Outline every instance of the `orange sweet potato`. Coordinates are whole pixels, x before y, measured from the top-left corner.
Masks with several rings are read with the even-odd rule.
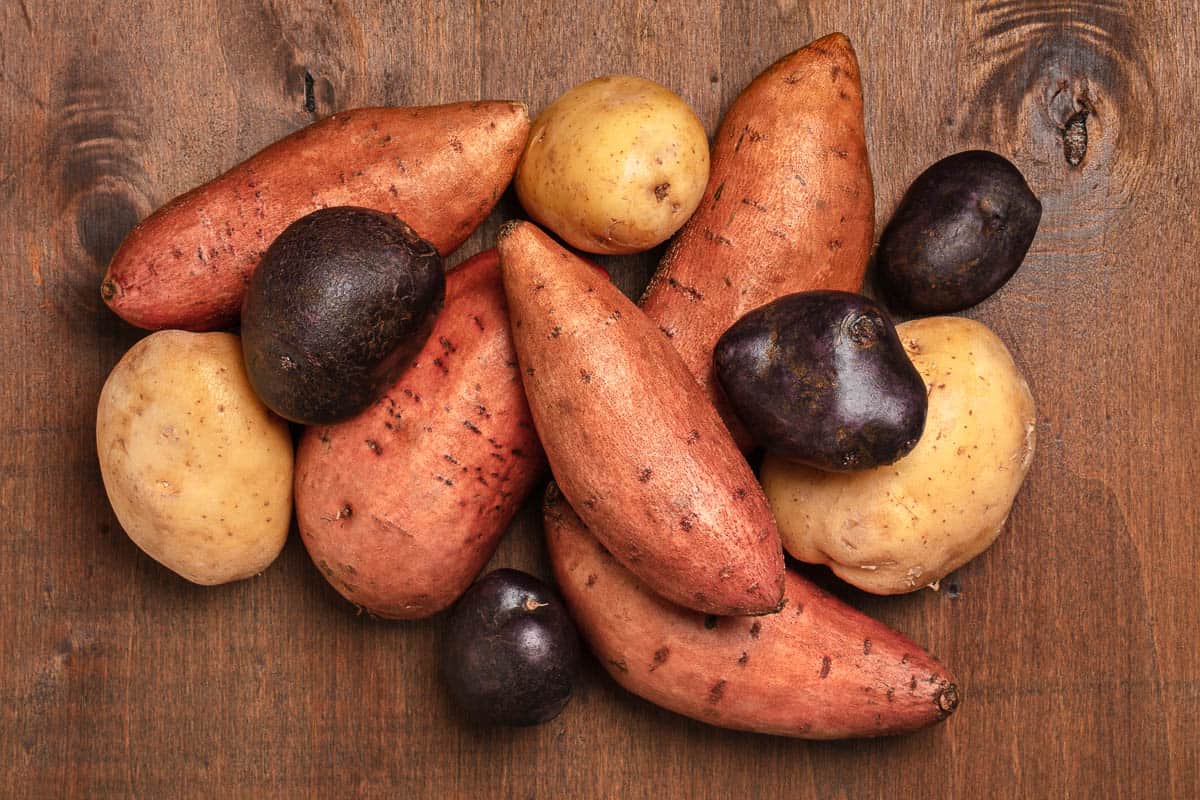
[[[722,422],[675,351],[647,317],[613,285],[598,278],[583,260],[567,252],[530,222],[510,222],[501,229],[498,244],[517,353],[535,426],[559,485],[595,533],[621,561],[656,591],[682,605],[715,614],[763,613],[776,609],[782,597],[783,564],[778,533],[761,489]]]
[[[350,204],[396,214],[445,255],[458,247],[488,214],[513,176],[530,124],[524,105],[506,102],[472,102],[420,108],[364,108],[338,113],[278,141],[207,184],[175,198],[134,228],[114,255],[100,289],[104,299],[115,312],[133,325],[153,329],[211,330],[232,324],[239,314],[244,287],[267,247],[288,224],[318,208]]]
[[[828,595],[792,571],[787,572],[784,607],[776,613],[752,618],[710,618],[664,601],[618,563],[589,532],[552,483],[547,492],[544,513],[548,547],[558,585],[584,638],[612,677],[627,690],[658,705],[709,724],[755,732],[815,739],[872,736],[912,731],[945,718],[958,706],[958,692],[953,678],[937,660],[907,638]]]
[[[855,54],[845,35],[833,33],[781,59],[752,82],[728,109],[712,145],[710,180],[698,210],[671,243],[641,301],[641,306],[668,336],[721,413],[741,446],[748,447],[751,441],[725,400],[713,372],[712,353],[719,336],[744,314],[785,294],[816,289],[860,291],[874,233],[873,187],[865,141],[860,76]]]
[[[524,396],[512,344],[496,252],[492,249],[475,257],[447,275],[445,306],[423,351],[384,398],[354,419],[334,425],[306,429],[298,448],[295,475],[295,505],[301,536],[315,564],[343,596],[377,615],[390,618],[417,618],[431,615],[452,603],[469,585],[490,557],[521,503],[544,473],[545,463]]]

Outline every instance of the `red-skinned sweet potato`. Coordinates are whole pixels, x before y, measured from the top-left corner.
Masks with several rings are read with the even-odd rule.
[[[662,707],[716,726],[819,740],[910,732],[945,718],[958,706],[958,691],[953,678],[937,660],[907,638],[828,595],[792,571],[787,572],[784,607],[776,613],[750,618],[713,618],[676,606],[657,596],[612,557],[589,532],[553,484],[547,489],[544,517],[549,552],[557,583],[586,641],[612,677],[627,690]]]
[[[495,101],[412,108],[363,108],[338,113],[276,142],[214,180],[172,200],[133,229],[112,258],[100,290],[107,305],[128,322],[148,329],[210,330],[227,326],[237,319],[246,282],[270,243],[288,224],[317,209],[330,206],[353,205],[395,214],[445,255],[457,248],[490,212],[512,177],[528,134],[529,122],[524,105]]]
[[[730,106],[713,141],[709,183],[698,210],[671,243],[640,304],[669,338],[720,411],[740,445],[748,447],[752,441],[724,399],[713,371],[712,356],[717,339],[742,315],[785,294],[816,289],[860,291],[874,233],[873,187],[865,140],[860,76],[855,53],[844,34],[831,34],[783,58],[755,79]]]
[[[777,529],[758,483],[720,419],[667,339],[658,333],[653,323],[613,285],[597,278],[583,260],[563,249],[530,222],[510,222],[501,229],[498,243],[516,350],[533,419],[557,482],[594,532],[619,559],[656,591],[682,605],[715,614],[765,613],[776,609],[782,597],[783,563]]]
[[[420,618],[438,612],[461,595],[489,559],[519,506],[543,475],[545,462],[526,404],[510,333],[496,252],[489,249],[447,274],[445,306],[424,349],[384,398],[348,422],[306,429],[298,448],[295,475],[295,505],[301,536],[315,564],[342,596],[377,615],[389,618]]]

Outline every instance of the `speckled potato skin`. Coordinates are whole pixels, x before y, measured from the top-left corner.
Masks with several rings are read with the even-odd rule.
[[[760,476],[787,550],[801,561],[828,564],[838,576],[863,590],[879,594],[900,594],[933,584],[986,549],[1000,533],[1034,455],[1036,423],[1034,401],[1027,384],[1002,341],[983,324],[964,318],[932,317],[899,324],[896,331],[927,386],[929,401],[925,432],[911,453],[893,464],[858,473],[835,474],[767,457]]]
[[[103,481],[116,516],[131,539],[152,558],[195,584],[214,585],[246,578],[262,572],[280,553],[288,533],[291,512],[292,442],[286,423],[267,409],[253,392],[245,372],[238,337],[231,334],[162,331],[146,337],[129,350],[109,375],[101,394],[97,416],[97,446]]]
[[[926,651],[896,631],[837,600],[791,570],[786,573],[784,605],[775,613],[754,617],[714,617],[690,611],[661,598],[615,560],[589,531],[552,483],[546,495],[544,513],[547,547],[559,588],[584,639],[609,674],[625,689],[655,704],[712,725],[767,734],[813,739],[879,736],[913,731],[944,719],[958,707],[959,693],[952,674]]]
[[[514,183],[521,203],[533,219],[581,251],[610,254],[641,252],[666,240],[688,220],[699,203],[709,176],[709,145],[702,123],[683,99],[658,83],[631,76],[609,75],[578,85],[554,101],[535,121]]]
[[[530,417],[513,346],[496,250],[490,250],[473,257],[446,276],[446,302],[423,349],[378,402],[344,423],[307,428],[297,450],[295,487],[297,524],[310,557],[332,586],[348,600],[382,618],[403,619],[425,618],[449,606],[465,591],[491,557],[514,515],[545,472],[545,460]]]

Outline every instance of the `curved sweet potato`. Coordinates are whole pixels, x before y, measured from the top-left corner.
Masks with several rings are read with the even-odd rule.
[[[512,177],[528,134],[529,120],[524,105],[495,101],[412,108],[364,108],[337,113],[274,143],[212,181],[170,201],[132,230],[114,255],[100,289],[105,302],[127,322],[148,329],[212,330],[232,324],[239,314],[244,287],[267,247],[288,224],[313,211],[326,206],[353,205],[396,214],[444,255],[456,249],[490,212]]]
[[[623,563],[657,592],[682,605],[717,614],[763,613],[776,609],[782,597],[783,563],[778,531],[757,481],[718,416],[675,351],[647,317],[613,285],[598,279],[583,260],[569,253],[529,222],[510,222],[501,229],[498,245],[516,349],[534,422],[556,479],[593,531]]]
[[[418,619],[447,607],[464,591],[487,562],[520,505],[544,473],[544,459],[526,405],[510,334],[496,252],[490,249],[447,274],[445,306],[423,351],[384,398],[356,417],[340,424],[306,429],[298,448],[295,475],[295,504],[301,536],[315,564],[342,596],[381,617]]]
[[[777,613],[751,618],[711,618],[671,604],[652,593],[601,546],[552,484],[547,491],[544,518],[549,552],[558,585],[585,639],[611,676],[627,690],[669,710],[721,727],[813,739],[827,739],[895,734],[915,730],[945,718],[958,706],[958,691],[953,678],[939,662],[907,638],[828,595],[795,573],[787,572],[785,606]]]
[[[708,187],[697,211],[671,243],[641,301],[642,308],[670,339],[723,416],[740,445],[749,446],[750,438],[725,400],[713,372],[712,355],[718,337],[745,313],[789,293],[817,289],[860,291],[874,233],[873,187],[865,140],[860,76],[855,53],[844,34],[831,34],[781,59],[754,80],[730,106],[714,139]]]

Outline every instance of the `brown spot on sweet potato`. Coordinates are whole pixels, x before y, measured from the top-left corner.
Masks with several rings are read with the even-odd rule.
[[[755,639],[759,638],[761,631],[761,624],[758,620],[752,623],[749,629],[749,633],[750,637]]]
[[[836,252],[842,248],[844,242],[840,239],[832,239],[828,244],[828,249],[832,252]]]
[[[900,664],[905,665],[908,663],[909,659],[909,654],[905,653],[902,657],[900,663]]]
[[[549,338],[559,338],[562,332],[562,328],[559,326],[555,326],[550,330]]]
[[[740,657],[737,662],[740,666],[744,666],[748,663],[749,659],[748,651],[743,651]]]
[[[693,528],[697,518],[694,513],[690,513],[680,518],[679,527],[685,532],[690,532]]]
[[[478,315],[472,315],[471,318],[476,327],[481,331],[485,330],[483,323]]]
[[[745,499],[748,495],[748,491],[744,488],[737,488],[734,493],[734,499],[739,501]]]
[[[888,702],[894,702],[894,688],[889,686],[886,692],[886,698]]]
[[[670,288],[678,290],[682,293],[692,302],[697,302],[703,300],[703,296],[696,288],[679,283],[675,278],[668,278],[667,283]]]
[[[725,679],[718,680],[710,689],[708,696],[708,702],[711,704],[717,704],[722,699],[726,684]]]
[[[653,189],[654,194],[658,202],[662,202],[667,197],[670,186],[670,182],[665,182],[655,186]]]
[[[435,478],[438,481],[451,488],[454,484],[453,480],[444,476],[440,475],[436,475]]]
[[[871,650],[872,644],[870,639],[864,639],[863,644],[863,655],[869,655]]]
[[[726,246],[733,246],[733,242],[725,236],[716,233],[708,228],[704,228],[703,234],[707,240],[712,241],[718,244]]]
[[[725,185],[724,181],[718,185],[713,195],[713,202],[719,201],[722,195]]]
[[[700,435],[699,431],[694,429],[689,432],[685,442],[689,445],[696,443],[700,439]]]
[[[665,326],[660,325],[659,328],[662,333],[669,339],[674,338],[675,334],[673,330]]]
[[[715,615],[706,615],[704,622],[704,627],[709,630],[713,630],[717,628],[719,618]]]
[[[455,457],[448,453],[443,454],[443,459],[453,465],[458,466],[460,463]]]
[[[667,661],[670,653],[669,648],[665,645],[654,652],[652,663],[647,670],[652,672]]]
[[[827,655],[821,657],[822,658],[820,670],[819,674],[819,678],[823,679],[827,678],[831,670],[831,658]]]
[[[482,435],[481,430],[468,420],[464,420],[462,425],[473,433],[477,435]]]
[[[917,687],[917,680],[915,676],[912,676],[909,685],[910,691],[916,691]]]
[[[525,371],[527,376],[533,376],[535,373],[535,369],[532,367],[528,367]]]
[[[646,483],[652,478],[653,472],[652,468],[648,467],[640,472],[638,476],[638,481],[642,483]]]
[[[623,659],[609,659],[607,663],[624,673],[628,673],[628,667],[626,663]]]
[[[382,449],[378,442],[372,439],[368,439],[364,441],[366,445],[376,456],[382,455]]]
[[[581,369],[580,374],[581,380],[586,384],[590,384],[592,380],[592,373],[586,370]]]
[[[464,152],[464,146],[462,142],[457,138],[451,138],[449,143],[451,147],[455,152],[460,154]]]
[[[439,343],[443,348],[446,353],[452,353],[456,352],[456,348],[446,337],[442,336],[439,339]]]
[[[596,582],[597,578],[597,574],[589,574],[586,580],[585,586],[590,589]]]

